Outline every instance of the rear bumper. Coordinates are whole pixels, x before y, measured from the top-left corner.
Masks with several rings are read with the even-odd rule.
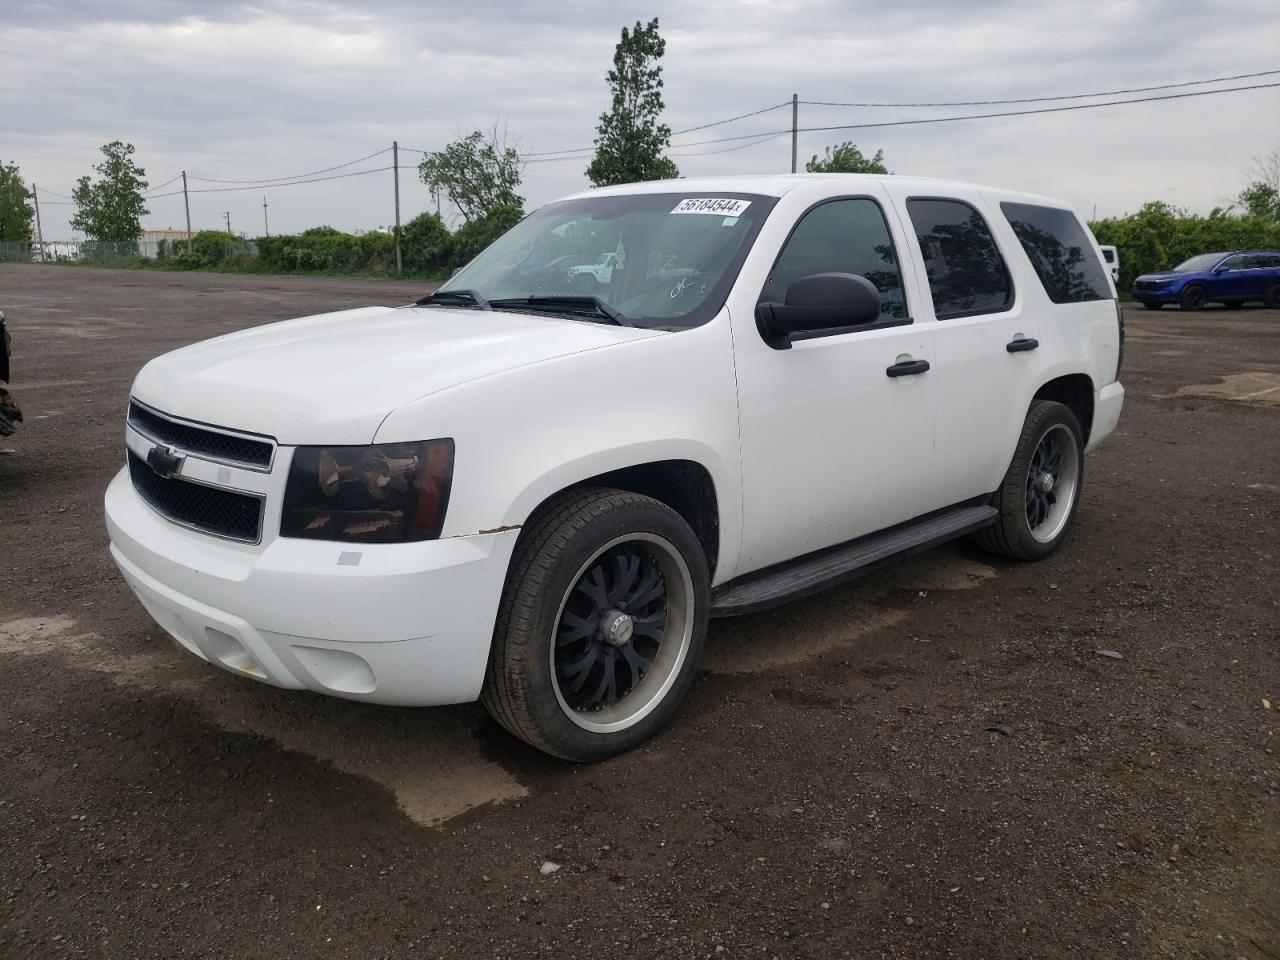
[[[1116,428],[1123,404],[1125,392],[1122,383],[1118,380],[1101,388],[1095,396],[1092,425],[1086,450],[1091,450],[1108,437]]]
[[[176,526],[158,515],[137,496],[124,470],[109,485],[105,502],[112,557],[146,610],[184,649],[224,669],[284,688],[303,689],[364,701],[417,707],[476,700],[482,686],[496,613],[516,535],[515,531],[410,544],[366,545],[274,538],[261,548],[225,542]]]

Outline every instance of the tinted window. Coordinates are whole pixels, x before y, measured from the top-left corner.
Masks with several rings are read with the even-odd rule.
[[[1115,257],[1114,251],[1110,249],[1103,249],[1102,252],[1105,259],[1107,263],[1114,263]]]
[[[1111,293],[1105,278],[1104,267],[1097,257],[1082,226],[1071,211],[1034,205],[1007,202],[1001,204],[1001,208],[1012,227],[1051,300],[1056,303],[1064,303],[1110,299]]]
[[[1012,284],[1003,259],[986,223],[974,208],[960,201],[936,199],[914,199],[908,201],[907,206],[925,264],[936,315],[939,319],[1002,311],[1011,304],[1013,296]]]
[[[1217,269],[1228,270],[1240,270],[1249,269],[1255,265],[1251,256],[1239,255],[1228,258],[1221,263]]]
[[[761,295],[762,300],[784,302],[788,287],[799,278],[813,274],[832,272],[852,273],[866,277],[881,293],[881,318],[887,320],[907,317],[902,284],[897,258],[883,213],[876,201],[859,198],[830,201],[817,206],[804,215],[791,234],[777,260]]]
[[[1258,266],[1267,269],[1275,269],[1280,268],[1280,254],[1262,254],[1258,256]]]

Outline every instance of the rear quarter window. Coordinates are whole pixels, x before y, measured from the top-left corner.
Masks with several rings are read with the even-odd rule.
[[[1013,229],[1051,301],[1056,304],[1111,299],[1111,293],[1106,280],[1105,270],[1079,221],[1071,211],[1029,204],[1002,202],[1001,209]]]

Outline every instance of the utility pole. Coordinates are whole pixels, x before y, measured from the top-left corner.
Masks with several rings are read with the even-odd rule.
[[[192,245],[192,236],[190,215],[189,208],[189,200],[187,184],[187,175],[184,169],[182,173],[184,205],[186,216],[186,223],[187,229],[186,233],[187,249],[187,253],[190,254]]]
[[[37,188],[34,182],[32,184],[32,195],[35,208],[37,231],[37,240],[40,252],[40,259],[42,263],[45,261],[45,252],[43,244],[42,230]]]
[[[226,231],[230,236],[231,232],[231,228],[229,216],[229,211],[224,212],[224,216],[226,224]]]
[[[398,153],[398,141],[393,141],[393,167],[395,210],[395,245],[397,274],[401,273],[402,269],[401,239],[400,196]]]
[[[798,94],[793,93],[792,102],[791,154],[791,173],[797,173],[798,143]]]
[[[266,237],[270,237],[267,211],[268,205],[266,196],[264,195],[263,201],[264,219],[264,233]]]

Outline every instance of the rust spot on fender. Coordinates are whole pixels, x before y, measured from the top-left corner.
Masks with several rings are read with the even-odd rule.
[[[519,530],[522,526],[518,524],[506,525],[490,529],[482,529],[477,532],[481,535],[501,533],[504,532]]]

